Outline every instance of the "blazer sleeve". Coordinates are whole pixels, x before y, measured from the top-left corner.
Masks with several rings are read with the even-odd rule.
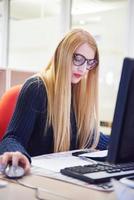
[[[96,148],[97,149],[102,150],[106,150],[108,147],[109,142],[110,138],[110,135],[102,134],[104,133],[100,132],[100,136],[98,144]]]
[[[44,107],[46,99],[46,92],[45,87],[41,79],[36,77],[33,78],[31,78],[25,82],[20,92],[16,106],[14,113],[8,127],[5,135],[3,139],[0,144],[0,154],[3,154],[4,152],[19,151],[27,156],[30,161],[31,161],[30,157],[26,150],[28,143],[33,131],[36,122],[36,118],[37,118],[39,112],[44,112]]]

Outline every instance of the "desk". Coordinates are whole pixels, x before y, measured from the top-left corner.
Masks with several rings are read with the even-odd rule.
[[[44,177],[33,175],[28,175],[19,180],[20,182],[26,184],[24,185],[29,185],[37,188],[37,187],[41,189],[38,194],[38,199],[51,200],[101,200],[116,200],[116,198],[114,194],[114,192],[99,192],[99,191],[86,188],[68,183],[62,181]],[[37,192],[35,189],[28,188],[23,186],[16,182],[12,182],[9,179],[8,184],[5,188],[0,188],[0,200],[22,200],[26,199],[27,200],[37,200],[36,196]]]

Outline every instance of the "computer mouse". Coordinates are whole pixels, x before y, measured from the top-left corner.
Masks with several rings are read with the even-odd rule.
[[[24,169],[20,166],[18,166],[8,165],[5,170],[4,173],[8,178],[19,178],[23,176],[25,172],[24,173]]]

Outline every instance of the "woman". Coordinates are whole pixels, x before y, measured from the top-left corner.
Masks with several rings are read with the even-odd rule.
[[[1,168],[6,166],[9,161],[12,161],[12,165],[22,165],[26,172],[28,172],[30,168],[30,163],[31,161],[30,156],[35,156],[55,152],[65,151],[79,148],[89,148],[106,149],[109,137],[102,134],[100,136],[98,129],[98,82],[99,60],[98,48],[94,39],[87,31],[80,29],[74,29],[65,36],[56,49],[55,53],[48,66],[35,76],[27,80],[23,86],[19,96],[15,111],[5,136],[0,145],[0,164]]]

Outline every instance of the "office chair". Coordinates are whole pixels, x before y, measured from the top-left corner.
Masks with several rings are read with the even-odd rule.
[[[16,105],[17,100],[21,87],[21,85],[16,85],[12,87],[4,93],[0,100],[0,142],[3,137],[5,133],[12,116]]]

